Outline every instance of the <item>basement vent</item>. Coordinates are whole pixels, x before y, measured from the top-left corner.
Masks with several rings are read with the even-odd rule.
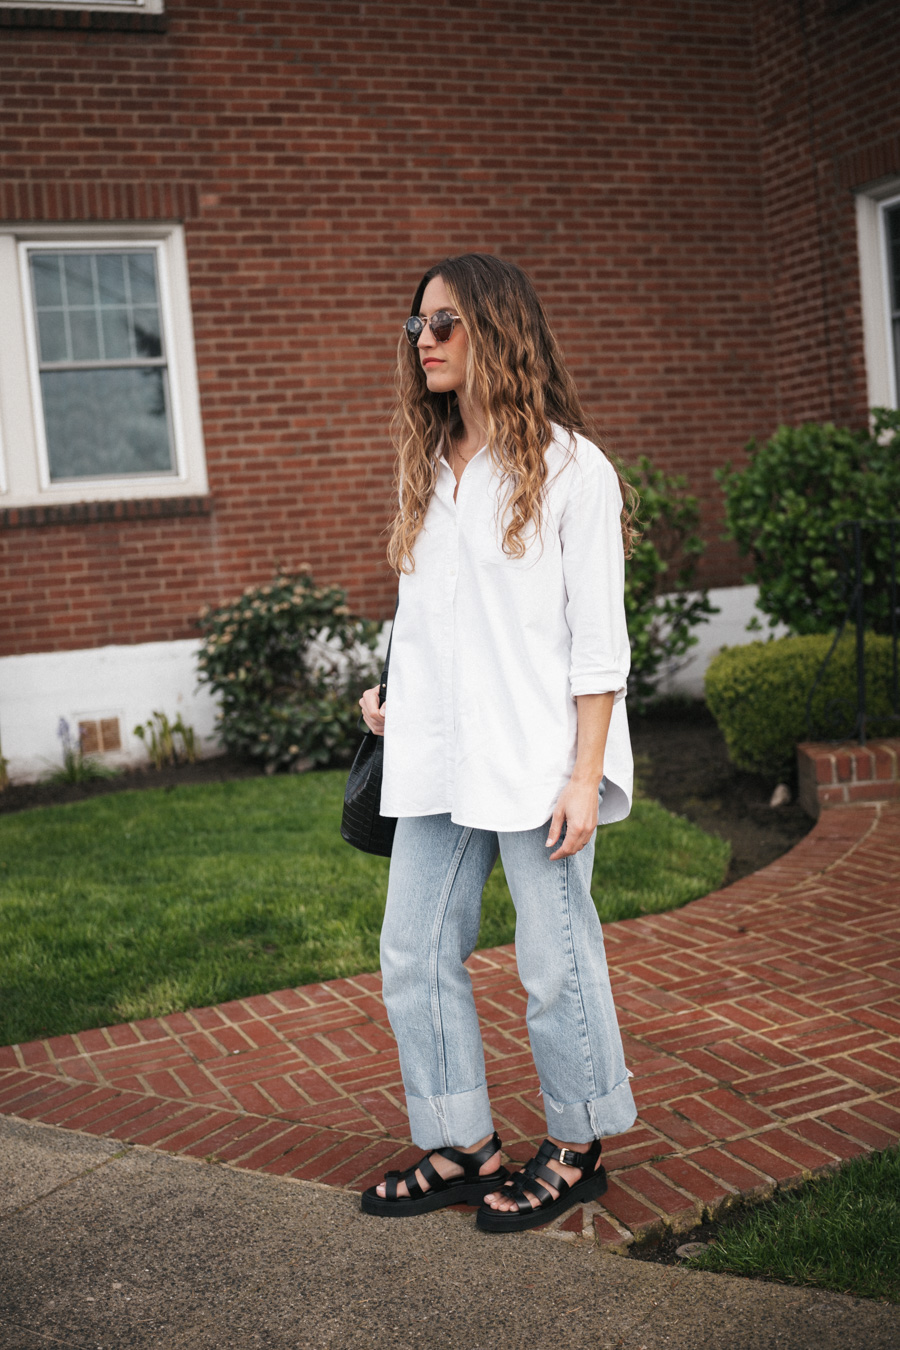
[[[84,754],[121,750],[122,746],[119,720],[117,716],[95,720],[84,720],[78,722],[81,749]]]

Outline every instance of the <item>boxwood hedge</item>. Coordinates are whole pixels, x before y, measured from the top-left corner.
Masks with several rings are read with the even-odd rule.
[[[794,768],[796,743],[809,739],[843,739],[852,732],[856,713],[856,636],[846,633],[839,642],[814,693],[807,727],[807,700],[833,639],[828,635],[806,635],[725,648],[712,660],[706,675],[706,701],[724,736],[731,761],[741,769],[768,774],[774,781],[789,775]],[[867,633],[865,639],[867,729],[869,734],[897,734],[898,722],[891,719],[891,643],[888,637]]]

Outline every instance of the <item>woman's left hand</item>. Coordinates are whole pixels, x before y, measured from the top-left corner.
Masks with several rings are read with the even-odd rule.
[[[562,842],[549,857],[553,861],[576,854],[590,841],[597,826],[599,810],[599,783],[594,781],[577,780],[573,777],[564,788],[557,801],[550,824],[547,847],[557,844],[564,822],[566,826],[566,835]]]

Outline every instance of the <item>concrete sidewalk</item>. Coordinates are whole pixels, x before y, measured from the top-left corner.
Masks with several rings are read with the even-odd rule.
[[[597,1245],[534,1233],[503,1238],[478,1232],[471,1215],[446,1211],[411,1221],[373,1219],[359,1212],[357,1195],[334,1187],[211,1165],[54,1127],[8,1118],[0,1120],[0,1345],[5,1350],[151,1350],[212,1350],[445,1347],[449,1350],[542,1350],[707,1350],[894,1350],[900,1342],[900,1313],[894,1308],[853,1298],[647,1264],[604,1253]]]

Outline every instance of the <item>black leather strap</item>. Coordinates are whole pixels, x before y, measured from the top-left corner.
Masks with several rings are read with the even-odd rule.
[[[582,1153],[566,1148],[559,1148],[552,1144],[549,1140],[545,1140],[540,1147],[537,1156],[537,1160],[552,1159],[565,1165],[578,1168],[583,1171],[593,1171],[602,1150],[602,1139],[595,1139],[587,1150]]]
[[[571,1183],[545,1164],[551,1159],[580,1169],[583,1177],[594,1171],[602,1150],[602,1141],[596,1138],[584,1153],[554,1145],[546,1138],[535,1155],[499,1189],[504,1195],[515,1202],[519,1212],[532,1211],[553,1203],[556,1198],[562,1198],[571,1188]],[[557,1193],[557,1197],[541,1182],[547,1181]]]
[[[400,1181],[405,1182],[410,1198],[416,1199],[430,1192],[447,1190],[459,1182],[479,1175],[481,1166],[503,1147],[496,1131],[489,1142],[473,1153],[464,1153],[450,1146],[432,1150],[402,1174],[396,1169],[384,1173],[385,1199],[392,1201],[398,1200],[397,1190]],[[430,1160],[435,1153],[463,1168],[463,1178],[444,1179]],[[425,1187],[418,1180],[416,1172],[421,1173]]]
[[[395,622],[397,612],[399,605],[399,594],[395,606],[395,613],[390,636],[380,683],[379,688],[379,707],[385,702],[386,696],[390,657]]]

